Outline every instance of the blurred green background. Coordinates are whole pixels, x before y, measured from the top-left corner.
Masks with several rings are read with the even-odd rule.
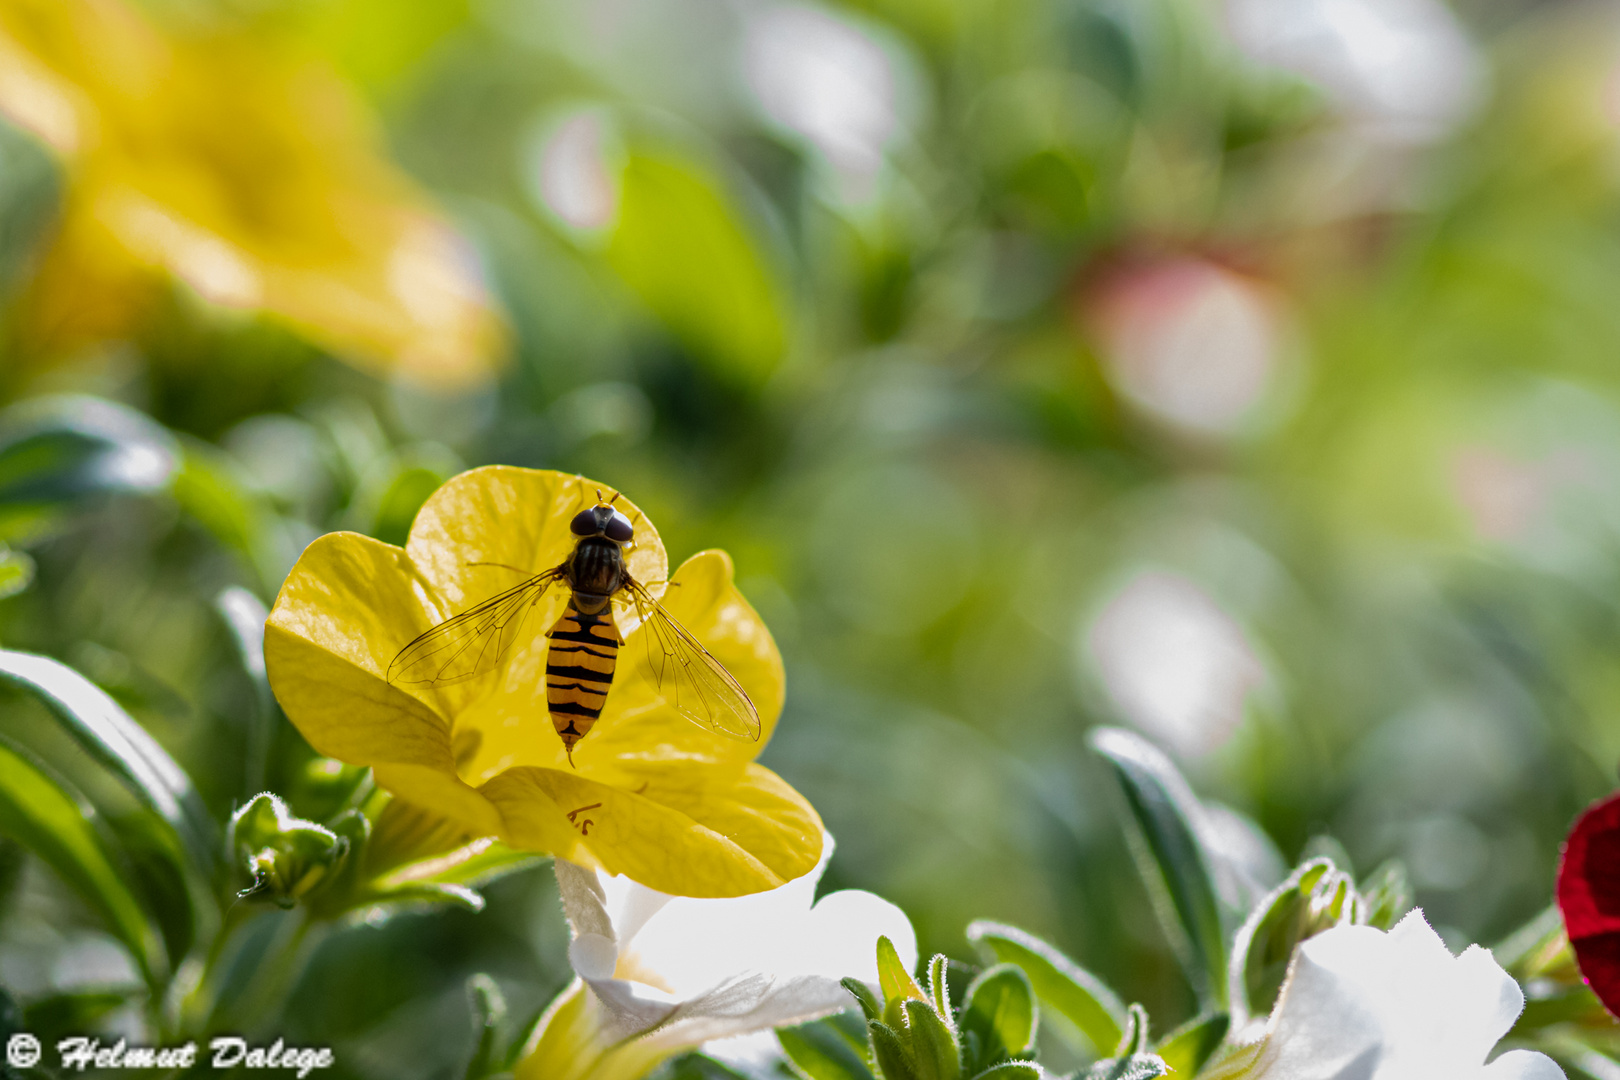
[[[268,785],[308,817],[331,812],[328,777],[284,720],[265,755],[249,748],[254,697],[214,598],[234,584],[269,602],[304,542],[338,527],[401,542],[417,505],[448,475],[487,462],[578,471],[631,493],[676,557],[724,546],[787,658],[788,710],[762,760],[811,799],[839,843],[824,889],[864,886],[906,908],[925,951],[967,957],[966,922],[991,917],[1041,933],[1170,1026],[1194,1006],[1128,860],[1113,786],[1084,743],[1093,724],[1134,725],[1172,754],[1204,797],[1249,888],[1272,884],[1306,847],[1340,844],[1359,873],[1399,856],[1429,917],[1452,943],[1495,940],[1548,903],[1558,843],[1577,809],[1614,786],[1620,728],[1620,6],[1500,0],[870,0],[841,6],[737,0],[90,0],[0,0],[0,117],[0,443],[10,447],[48,417],[109,441],[83,494],[29,490],[24,467],[0,454],[0,532],[33,585],[0,602],[0,643],[62,659],[114,695],[189,770],[218,819]],[[566,930],[544,867],[500,882],[485,913],[421,913],[350,927],[325,940],[281,1030],[292,1042],[333,1044],[348,1076],[445,1076],[471,1043],[465,977],[488,970],[522,1012],[564,984]],[[20,999],[130,976],[117,948],[42,866],[10,852],[0,979]],[[36,704],[7,696],[0,732],[59,761]],[[148,69],[95,70],[132,40]],[[221,41],[246,61],[210,74]]]

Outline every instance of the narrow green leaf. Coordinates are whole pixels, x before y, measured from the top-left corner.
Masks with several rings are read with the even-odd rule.
[[[785,1054],[797,1069],[811,1080],[876,1080],[871,1070],[856,1050],[843,1035],[824,1019],[807,1024],[778,1029],[776,1034]]]
[[[157,932],[111,860],[93,824],[94,810],[63,783],[18,750],[0,742],[0,831],[21,842],[49,865],[68,884],[102,916],[111,932],[126,944],[148,985],[158,986],[166,969]]]
[[[45,703],[65,729],[95,758],[120,778],[144,804],[158,814],[175,832],[194,865],[207,877],[215,862],[215,833],[212,821],[190,779],[168,753],[105,692],[76,671],[46,656],[0,649],[0,678],[35,694]]]
[[[952,1015],[950,1000],[948,977],[949,959],[942,954],[936,954],[929,964],[928,989],[936,1011],[949,1023]]]
[[[0,540],[34,540],[54,528],[63,513],[93,498],[118,493],[144,494],[165,489],[174,474],[178,457],[174,439],[160,426],[133,409],[94,397],[66,395],[29,399],[0,413]]]
[[[475,1047],[464,1073],[466,1080],[479,1080],[494,1070],[494,1063],[501,1059],[500,1042],[507,1011],[505,999],[495,981],[488,974],[478,973],[468,979],[467,988],[475,1032]]]
[[[878,1021],[882,1015],[882,1005],[867,986],[859,980],[850,977],[846,977],[840,980],[840,984],[856,999],[867,1021]]]
[[[970,1065],[971,1069],[981,1069],[1007,1058],[1027,1058],[1033,1055],[1037,1022],[1034,993],[1027,975],[1016,965],[1005,963],[987,969],[971,982],[965,994],[960,1023],[963,1031],[976,1036],[978,1055]]]
[[[990,958],[1016,964],[1026,973],[1041,1004],[1066,1018],[1090,1044],[1092,1057],[1111,1053],[1119,1041],[1127,1022],[1127,1012],[1123,1003],[1103,982],[1045,941],[1012,926],[986,921],[976,921],[968,927],[966,938]]]
[[[383,891],[414,882],[433,882],[478,887],[515,872],[543,864],[548,857],[511,848],[489,836],[471,841],[445,854],[407,864],[376,880],[375,887]]]
[[[1492,949],[1498,963],[1522,983],[1535,978],[1568,976],[1577,969],[1560,910],[1554,902]]]
[[[1133,845],[1169,938],[1180,955],[1191,984],[1206,1008],[1224,1009],[1227,1003],[1228,979],[1224,925],[1208,857],[1201,845],[1197,823],[1202,810],[1184,779],[1162,752],[1139,736],[1122,729],[1104,728],[1091,732],[1090,745],[1111,764],[1122,787],[1136,827]]]
[[[1134,1003],[1129,1007],[1128,1020],[1126,1030],[1116,1051],[1116,1057],[1124,1058],[1140,1056],[1147,1051],[1150,1029],[1149,1018],[1144,1007]]]
[[[1218,1047],[1230,1027],[1230,1017],[1223,1012],[1193,1018],[1162,1039],[1155,1051],[1170,1070],[1179,1076],[1192,1077],[1201,1069]]]

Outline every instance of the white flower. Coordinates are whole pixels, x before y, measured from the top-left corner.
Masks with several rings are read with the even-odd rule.
[[[573,933],[569,961],[583,982],[558,1000],[518,1077],[595,1078],[639,1076],[665,1055],[700,1044],[813,1020],[853,1004],[838,980],[849,976],[877,985],[876,941],[888,935],[908,968],[916,966],[916,934],[900,908],[868,892],[846,889],[815,900],[815,891],[834,846],[827,835],[820,863],[813,872],[771,891],[732,899],[677,898],[558,859],[554,868]]]
[[[1263,1051],[1243,1076],[1255,1080],[1564,1080],[1563,1071],[1543,1053],[1511,1050],[1485,1065],[1487,1057],[1524,1008],[1523,991],[1486,950],[1474,944],[1454,958],[1418,909],[1387,933],[1368,926],[1341,925],[1310,939],[1300,947],[1271,1018]]]

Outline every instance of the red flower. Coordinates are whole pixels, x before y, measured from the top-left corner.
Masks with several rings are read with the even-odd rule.
[[[1620,793],[1592,805],[1576,822],[1564,846],[1557,879],[1556,896],[1580,970],[1589,985],[1610,1012],[1620,1016]]]

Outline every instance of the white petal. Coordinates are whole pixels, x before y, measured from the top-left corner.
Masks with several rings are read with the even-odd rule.
[[[808,974],[818,974],[837,979],[852,977],[874,984],[878,982],[876,943],[880,936],[887,936],[895,946],[899,958],[908,971],[916,969],[917,947],[915,932],[905,914],[899,907],[871,893],[860,890],[842,890],[823,897],[808,914],[799,946],[800,955],[791,970]]]
[[[1487,1080],[1566,1080],[1565,1072],[1550,1058],[1542,1053],[1525,1050],[1513,1050],[1503,1054],[1483,1070],[1482,1076]]]
[[[719,988],[683,1004],[677,1017],[665,1027],[647,1036],[651,1046],[680,1047],[805,1022],[851,1006],[854,1000],[836,980],[818,976],[807,976],[776,981],[760,975]]]
[[[637,982],[620,979],[587,980],[588,986],[607,1014],[609,1033],[615,1041],[633,1035],[651,1030],[667,1020],[676,1013],[680,1003],[664,992]]]
[[[575,972],[585,979],[595,981],[611,979],[616,969],[619,951],[613,940],[598,934],[586,933],[578,936],[570,943],[568,951],[569,961]]]
[[[560,858],[554,859],[554,872],[566,914],[575,934],[592,933],[613,940],[618,940],[607,907],[607,897],[597,873]]]

